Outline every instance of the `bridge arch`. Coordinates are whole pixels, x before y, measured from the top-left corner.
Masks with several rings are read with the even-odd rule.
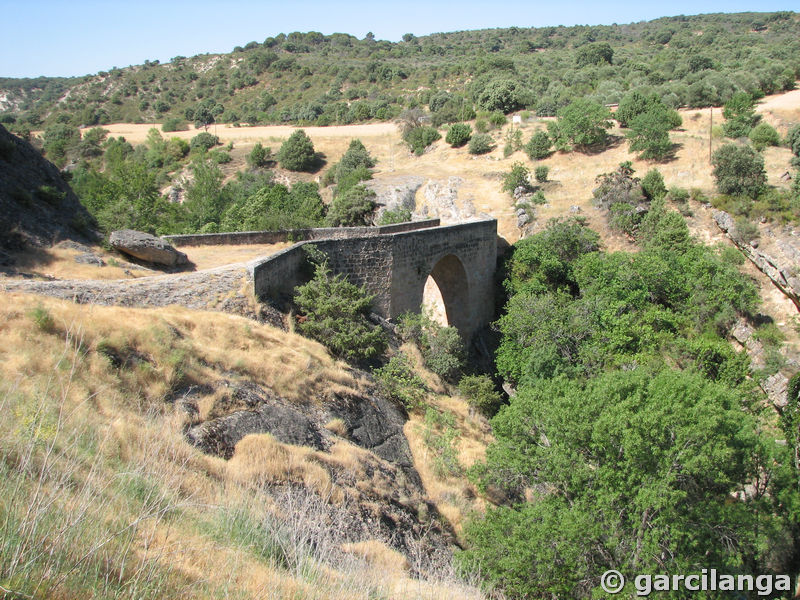
[[[470,300],[470,287],[467,274],[462,261],[454,254],[448,254],[437,260],[423,284],[425,289],[422,294],[423,304],[427,306],[433,305],[435,313],[438,308],[445,325],[455,327],[465,336],[469,333],[471,317],[469,313],[471,305]]]

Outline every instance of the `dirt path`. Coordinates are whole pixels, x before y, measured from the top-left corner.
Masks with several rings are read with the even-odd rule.
[[[247,142],[278,140],[288,138],[296,129],[303,129],[313,139],[318,137],[335,138],[368,138],[395,134],[398,128],[392,123],[381,122],[368,124],[341,126],[315,127],[273,126],[237,127],[227,124],[209,125],[208,132],[218,136],[222,142],[232,141]],[[101,126],[108,131],[110,136],[123,136],[132,144],[143,144],[151,128],[155,128],[161,131],[161,124],[137,124],[118,123]],[[162,134],[168,137],[177,137],[188,140],[201,132],[191,125],[188,131],[168,132]]]
[[[245,262],[224,267],[182,274],[163,275],[127,280],[104,281],[100,280],[28,281],[0,281],[0,290],[7,292],[35,293],[69,300],[82,304],[115,305],[137,307],[157,307],[175,304],[192,309],[207,310],[217,310],[250,316],[254,312],[250,300],[251,294],[246,292],[251,278]]]

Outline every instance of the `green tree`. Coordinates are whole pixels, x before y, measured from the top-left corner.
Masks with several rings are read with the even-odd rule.
[[[769,146],[776,146],[780,144],[780,137],[776,129],[764,121],[755,126],[749,133],[749,137],[755,148],[760,151]]]
[[[540,165],[536,167],[534,172],[536,181],[539,183],[544,183],[548,181],[549,167],[546,165]]]
[[[663,177],[659,171],[654,168],[649,171],[641,181],[641,188],[646,198],[650,200],[657,200],[662,198],[666,195],[667,191]]]
[[[477,105],[481,108],[488,111],[499,111],[505,114],[512,112],[520,108],[519,95],[516,81],[509,79],[496,79],[486,84],[480,91],[475,98]]]
[[[271,155],[271,148],[266,148],[259,142],[257,142],[247,157],[247,164],[254,168],[261,168],[266,166]]]
[[[310,282],[296,289],[295,302],[306,318],[297,324],[300,332],[318,341],[330,349],[332,353],[347,360],[359,360],[372,358],[382,353],[386,345],[384,333],[380,328],[371,324],[367,318],[373,299],[365,290],[348,282],[343,274],[333,275],[326,262],[321,262],[316,265],[314,277]]]
[[[539,130],[532,135],[529,141],[525,146],[525,151],[532,160],[537,160],[545,158],[549,156],[551,152],[552,142],[546,131]]]
[[[231,199],[229,193],[223,186],[224,175],[218,166],[211,161],[199,160],[194,163],[191,168],[193,178],[186,188],[186,199],[184,205],[187,213],[188,225],[192,231],[198,231],[205,226],[213,223],[219,225],[223,213]]]
[[[428,126],[421,126],[409,130],[403,137],[405,141],[416,155],[422,155],[431,144],[442,137],[435,128]]]
[[[300,129],[292,133],[285,143],[283,143],[277,154],[277,158],[281,167],[291,171],[310,171],[316,166],[316,156],[313,144],[311,140],[306,134],[304,130]]]
[[[640,152],[639,158],[644,159],[663,160],[672,154],[672,145],[669,135],[670,123],[668,119],[669,109],[652,109],[633,118],[630,123],[630,129],[626,135],[629,141],[630,152]]]
[[[456,123],[451,125],[446,136],[445,141],[453,147],[461,147],[467,144],[472,135],[472,130],[470,126],[464,123]]]
[[[605,143],[607,136],[606,130],[612,126],[610,111],[597,102],[584,98],[573,100],[570,104],[559,111],[558,126],[562,135],[566,137],[574,146],[580,149],[587,149],[594,146],[599,146]]]
[[[327,218],[328,225],[333,227],[344,226],[359,226],[370,225],[371,217],[376,206],[375,199],[376,193],[362,185],[357,185],[350,188],[343,193],[338,193],[329,207]]]
[[[502,397],[495,387],[494,383],[490,377],[486,375],[467,375],[462,377],[458,384],[459,393],[465,398],[470,407],[478,411],[487,416],[493,416],[502,404]]]
[[[746,137],[761,117],[755,113],[755,100],[747,92],[736,92],[725,104],[723,110],[723,115],[726,121],[723,125],[723,129],[726,136],[732,138]]]
[[[579,68],[590,65],[594,65],[611,64],[613,58],[614,52],[610,45],[606,42],[592,43],[580,47],[577,52],[575,60],[576,64]]]
[[[764,166],[764,159],[756,151],[749,147],[732,144],[726,144],[715,151],[712,156],[713,174],[715,178],[718,191],[723,194],[742,195],[754,198],[763,190],[766,183],[766,174]]]
[[[521,163],[519,162],[514,162],[509,172],[504,175],[501,190],[513,195],[514,191],[518,188],[521,187],[526,190],[530,189],[530,170]]]
[[[491,151],[494,146],[492,137],[489,135],[482,132],[471,137],[468,146],[468,153],[476,155],[485,154]]]
[[[757,436],[755,419],[740,409],[745,398],[742,393],[692,373],[639,367],[629,371],[615,370],[587,382],[586,386],[557,377],[526,386],[492,421],[496,441],[489,447],[482,482],[504,488],[517,499],[526,486],[540,491],[536,501],[488,511],[486,518],[472,522],[465,530],[471,548],[458,556],[466,568],[479,566],[487,579],[515,597],[560,598],[591,598],[600,593],[599,578],[609,568],[633,573],[654,572],[689,572],[698,564],[736,573],[743,556],[756,556],[774,530],[774,518],[765,510],[768,499],[763,490],[752,494],[744,494],[766,453],[766,442]],[[737,493],[747,499],[730,502]]]
[[[80,130],[76,127],[65,123],[55,123],[45,129],[43,136],[43,146],[48,159],[59,167],[63,167],[67,162],[69,157],[77,148],[81,140]]]

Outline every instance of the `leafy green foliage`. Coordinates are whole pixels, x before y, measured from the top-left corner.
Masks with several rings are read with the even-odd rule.
[[[534,172],[535,178],[538,183],[543,183],[547,182],[549,173],[549,167],[546,165],[540,165],[535,168]]]
[[[726,144],[715,151],[712,156],[713,173],[718,191],[723,194],[742,195],[754,198],[763,190],[766,183],[766,174],[764,166],[764,159],[750,147],[731,144]]]
[[[641,185],[642,191],[645,197],[650,200],[658,200],[664,197],[667,192],[663,177],[657,169],[651,169],[641,181]]]
[[[575,56],[576,66],[580,68],[591,65],[611,64],[614,54],[613,50],[608,42],[600,42],[598,43],[590,43],[580,47]]]
[[[758,121],[760,116],[755,113],[755,99],[745,92],[736,92],[725,104],[723,110],[723,115],[726,120],[723,126],[724,133],[727,137],[734,138],[744,137],[748,136],[752,128]]]
[[[780,144],[780,136],[773,126],[765,122],[762,122],[755,126],[749,133],[749,137],[756,150],[762,150],[768,146],[776,146]]]
[[[300,332],[318,341],[327,347],[336,355],[348,360],[360,360],[372,358],[382,353],[385,347],[385,337],[382,330],[368,321],[367,317],[373,298],[363,289],[348,282],[343,274],[332,275],[326,261],[316,264],[315,274],[310,282],[296,289],[295,302],[306,318],[297,325]]]
[[[458,382],[458,388],[459,392],[466,400],[470,407],[478,411],[487,416],[493,416],[501,406],[502,402],[502,398],[499,392],[495,388],[494,382],[486,375],[466,375]]]
[[[678,114],[673,109],[659,108],[654,108],[636,116],[630,121],[630,129],[626,135],[628,139],[631,152],[640,152],[640,158],[645,159],[662,160],[672,155],[672,144],[668,133],[671,128],[669,117],[670,113]]]
[[[463,470],[458,459],[458,449],[456,443],[458,432],[454,415],[450,412],[441,410],[430,406],[426,408],[424,419],[423,440],[432,453],[433,472],[439,477],[444,477],[460,475]]]
[[[43,145],[47,158],[60,167],[63,167],[77,147],[81,139],[80,131],[76,127],[63,123],[56,123],[45,129],[43,136]]]
[[[579,149],[587,149],[594,146],[600,146],[606,142],[607,135],[606,130],[612,126],[610,111],[598,103],[588,99],[580,98],[575,100],[559,111],[558,131],[560,136]]]
[[[613,568],[634,572],[689,572],[698,564],[713,566],[723,572],[735,572],[743,556],[757,556],[775,524],[763,510],[768,500],[762,492],[747,496],[747,500],[731,502],[731,494],[745,490],[764,456],[766,441],[758,439],[755,419],[741,410],[745,395],[690,372],[638,368],[630,371],[615,370],[586,382],[554,378],[535,383],[520,391],[492,422],[497,441],[489,448],[482,482],[502,487],[518,498],[525,486],[541,490],[536,501],[490,511],[483,520],[473,522],[465,531],[471,548],[459,556],[465,567],[480,565],[483,575],[515,597],[588,598],[600,593],[599,574]]]
[[[477,155],[485,154],[491,151],[494,147],[494,143],[492,137],[485,133],[480,133],[473,136],[470,140],[468,146],[468,151],[470,154]]]
[[[386,365],[374,370],[373,374],[378,382],[381,389],[388,397],[402,405],[407,409],[414,410],[422,407],[428,391],[425,382],[415,373],[407,356],[401,352],[389,359]]]
[[[292,133],[288,139],[282,145],[276,156],[281,167],[291,171],[310,171],[316,166],[316,156],[312,141],[306,134],[304,130],[300,129]]]
[[[398,318],[401,337],[405,340],[414,342],[421,350],[425,366],[447,381],[455,382],[463,369],[466,356],[466,350],[464,342],[455,328],[442,326],[425,313],[405,313]]]
[[[381,215],[377,224],[380,226],[390,225],[394,224],[407,222],[412,220],[412,213],[410,209],[401,207],[390,210],[385,210]]]
[[[412,151],[417,155],[422,155],[431,144],[442,137],[435,128],[428,126],[420,126],[410,130],[403,136],[404,140],[409,146]]]
[[[502,190],[512,195],[517,188],[530,189],[530,170],[521,163],[519,161],[512,164],[510,171],[503,176],[503,181],[501,187]]]
[[[506,114],[518,109],[520,106],[519,97],[519,93],[517,89],[517,82],[511,79],[496,79],[487,83],[475,96],[476,103],[481,108],[488,111],[499,111]]]
[[[470,126],[464,123],[455,123],[450,127],[446,136],[445,141],[453,147],[461,147],[467,144],[472,135],[472,130]]]
[[[254,168],[261,168],[266,166],[271,155],[271,148],[266,148],[259,142],[257,142],[247,157],[247,161],[248,165]]]
[[[538,160],[550,156],[552,143],[549,136],[545,131],[539,130],[534,133],[524,148],[527,155],[533,160]]]
[[[163,122],[162,129],[163,132],[169,132],[184,131],[188,130],[188,125],[185,120],[180,117],[170,117]]]
[[[374,199],[376,195],[374,191],[370,190],[363,185],[357,185],[348,189],[343,193],[338,193],[329,207],[327,218],[328,226],[360,226],[370,224],[372,214],[376,206]]]
[[[193,150],[207,151],[220,143],[219,138],[211,133],[203,132],[191,138],[190,147]]]

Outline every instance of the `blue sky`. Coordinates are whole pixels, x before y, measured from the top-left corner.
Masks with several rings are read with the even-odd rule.
[[[797,10],[796,0],[725,1],[677,0],[670,2],[564,0],[560,2],[480,1],[443,2],[410,0],[401,3],[359,0],[284,2],[244,0],[213,2],[206,0],[153,1],[87,0],[0,0],[0,77],[73,76],[141,63],[146,59],[165,62],[174,56],[231,51],[234,46],[264,39],[282,32],[315,30],[323,33],[344,32],[361,38],[370,30],[379,39],[396,41],[406,32],[422,35],[430,33],[496,27],[626,23],[682,14],[726,12]]]

